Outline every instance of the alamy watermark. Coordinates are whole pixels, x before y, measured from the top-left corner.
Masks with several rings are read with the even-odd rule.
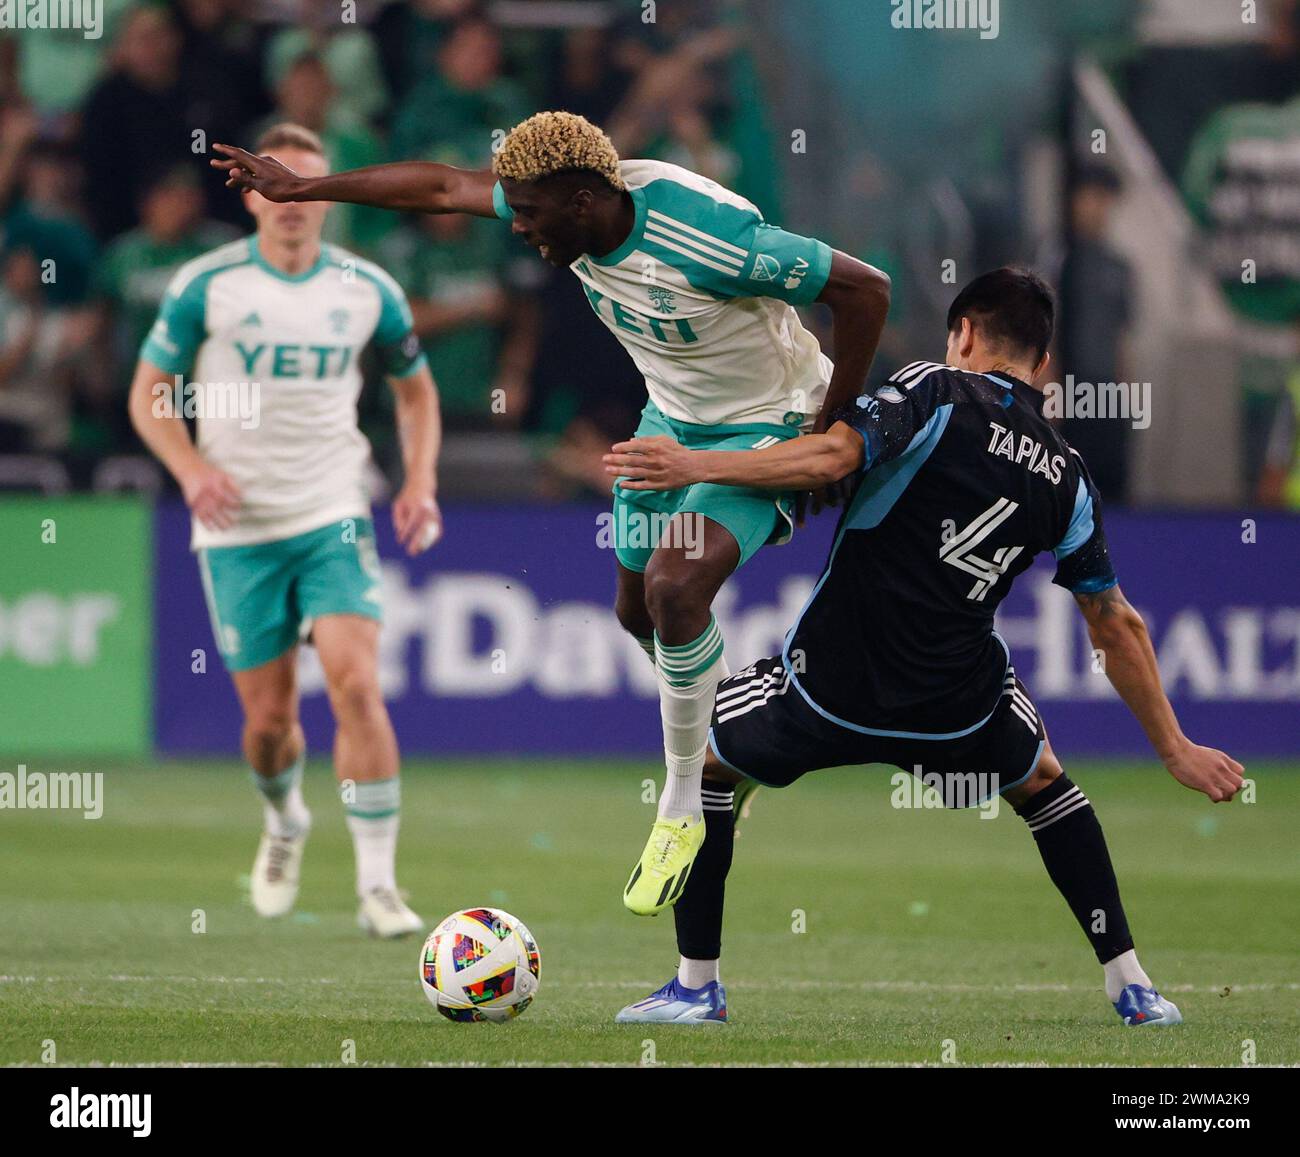
[[[171,382],[158,382],[151,388],[153,417],[160,419],[178,417],[209,420],[238,420],[242,430],[256,428],[260,423],[261,382],[186,382],[181,374],[176,374]]]
[[[999,0],[891,0],[891,25],[896,29],[941,29],[978,30],[981,39],[996,39],[999,33]]]
[[[81,810],[85,819],[100,819],[103,813],[103,772],[29,772],[26,765],[19,764],[16,772],[0,772],[0,809],[27,810],[57,809],[62,810]]]
[[[85,39],[99,39],[103,33],[103,0],[0,0],[0,31],[32,31],[54,29],[81,30]]]
[[[682,550],[685,558],[696,559],[702,557],[705,519],[703,515],[687,512],[675,515],[659,512],[637,510],[621,503],[614,511],[601,513],[597,519],[596,546],[602,549],[641,549],[652,550],[660,547]]]
[[[1043,389],[1044,398],[1043,415],[1049,419],[1115,419],[1128,421],[1133,429],[1147,429],[1151,423],[1151,382],[1108,382],[1094,383],[1076,380],[1072,374],[1067,374],[1064,383],[1048,382]]]
[[[982,819],[994,819],[999,814],[1001,782],[997,773],[969,772],[925,772],[919,763],[909,772],[900,770],[891,775],[890,782],[894,789],[890,797],[891,806],[900,809],[952,809],[979,808]]]

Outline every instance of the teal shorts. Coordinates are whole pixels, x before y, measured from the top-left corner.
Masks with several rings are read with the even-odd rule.
[[[233,672],[253,669],[278,657],[299,642],[313,619],[332,614],[352,614],[382,620],[381,574],[372,525],[369,518],[347,518],[287,539],[255,544],[199,549],[198,560],[214,636],[226,667]]]
[[[719,523],[734,537],[740,549],[739,567],[764,545],[788,542],[793,530],[793,494],[699,482],[674,491],[624,491],[616,480],[613,489],[613,536],[617,559],[624,568],[639,573],[644,572],[671,515],[681,513],[698,514]],[[665,416],[653,403],[647,403],[635,436],[667,435],[691,449],[742,450],[766,447],[799,436],[799,427],[760,423],[711,426],[678,422]],[[681,539],[689,553],[692,544],[689,523]]]

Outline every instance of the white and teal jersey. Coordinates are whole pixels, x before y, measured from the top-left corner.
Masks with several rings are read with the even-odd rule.
[[[288,538],[344,518],[369,516],[364,477],[371,450],[357,423],[357,403],[363,382],[358,358],[373,338],[387,376],[406,376],[425,365],[405,296],[395,281],[376,265],[327,244],[313,268],[292,277],[277,270],[260,257],[256,235],[221,247],[182,266],[170,283],[158,317],[139,356],[171,375],[184,375],[192,389],[199,450],[206,459],[232,476],[243,494],[236,525],[218,532],[193,522],[193,547],[244,545]]]
[[[571,265],[596,312],[627,350],[645,378],[649,397],[663,414],[676,421],[708,425],[756,423],[803,426],[818,414],[833,367],[813,335],[804,328],[792,306],[810,303],[820,294],[829,274],[832,250],[824,243],[771,226],[752,203],[712,181],[675,165],[651,160],[627,160],[619,166],[636,208],[630,236],[617,250],[602,257],[584,255]],[[499,218],[513,217],[499,184],[494,188],[494,204]]]

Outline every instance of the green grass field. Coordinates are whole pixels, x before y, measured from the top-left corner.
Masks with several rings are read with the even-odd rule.
[[[885,769],[823,773],[784,793],[761,792],[736,846],[723,963],[732,1023],[714,1028],[614,1026],[613,1013],[666,980],[677,962],[670,916],[642,921],[623,911],[619,894],[653,812],[640,798],[650,763],[410,762],[406,768],[399,879],[426,920],[472,905],[503,906],[528,922],[542,947],[542,987],[533,1008],[508,1026],[450,1024],[427,1005],[417,978],[417,942],[368,942],[355,929],[350,845],[326,763],[311,766],[305,792],[315,815],[297,914],[274,924],[255,917],[244,894],[261,816],[255,795],[234,763],[106,767],[103,818],[44,811],[0,811],[0,1064],[40,1065],[44,1040],[55,1041],[57,1063],[339,1065],[349,1039],[358,1065],[485,1064],[640,1064],[651,1055],[658,1064],[938,1064],[948,1058],[964,1064],[1240,1066],[1247,1040],[1261,1066],[1300,1062],[1300,893],[1296,888],[1300,768],[1252,764],[1258,802],[1213,807],[1152,765],[1073,764],[1070,771],[1099,808],[1143,963],[1160,987],[1180,1004],[1188,1023],[1172,1030],[1125,1030],[1100,993],[1100,968],[1043,870],[1031,837],[1008,807],[995,821],[970,813],[892,810]],[[206,916],[206,933],[191,931],[197,908]],[[792,932],[796,910],[806,913],[806,932]]]

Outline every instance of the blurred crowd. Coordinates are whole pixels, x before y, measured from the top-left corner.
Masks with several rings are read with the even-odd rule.
[[[75,30],[0,32],[0,455],[57,458],[75,487],[103,483],[105,468],[118,483],[149,475],[121,468],[120,456],[139,452],[124,409],[134,359],[174,271],[186,261],[249,230],[242,204],[206,163],[213,140],[250,144],[271,123],[293,120],[321,134],[336,170],[407,158],[486,168],[494,141],[531,112],[556,106],[580,112],[607,128],[623,154],[672,160],[737,188],[771,169],[728,80],[740,43],[723,4],[663,5],[650,23],[639,0],[571,5],[485,5],[474,0],[358,1],[350,23],[333,0],[187,0],[126,4],[107,0],[103,38],[89,40]],[[334,206],[325,237],[386,267],[405,288],[441,393],[449,433],[511,429],[530,439],[545,462],[542,491],[560,495],[608,487],[592,452],[633,429],[644,389],[633,366],[588,307],[574,279],[541,263],[497,223],[460,216],[411,216],[351,206]],[[397,456],[387,390],[366,389],[361,416],[383,466]]]
[[[816,235],[891,272],[895,299],[876,372],[934,351],[954,283],[934,273],[948,263],[967,271],[1018,260],[1034,262],[1060,289],[1057,371],[1094,383],[1134,376],[1144,239],[1118,246],[1113,211],[1124,193],[1114,166],[1079,145],[1062,184],[1040,164],[1046,140],[1060,161],[1072,133],[1061,120],[1072,60],[1100,53],[1160,166],[1204,230],[1198,266],[1214,246],[1229,257],[1219,279],[1258,349],[1239,359],[1244,408],[1243,475],[1237,495],[1300,509],[1300,278],[1288,140],[1300,140],[1300,0],[1266,0],[1257,25],[1231,4],[1212,14],[1202,0],[1097,0],[1033,8],[990,43],[960,34],[884,34],[859,0],[664,0],[105,0],[105,35],[89,40],[77,30],[0,31],[0,486],[161,486],[128,425],[124,400],[136,354],[172,275],[183,262],[249,230],[241,203],[207,162],[213,140],[251,145],[265,127],[287,119],[319,133],[337,170],[408,158],[485,168],[496,140],[534,110],[565,107],[603,125],[623,154],[681,163],[750,197],[772,221]],[[559,498],[607,491],[598,454],[633,429],[645,393],[639,375],[567,272],[546,266],[497,223],[463,216],[422,217],[337,204],[327,220],[327,239],[379,262],[403,285],[442,395],[452,493]],[[1124,419],[1065,422],[1111,505],[1132,498],[1133,438]],[[388,390],[367,388],[360,416],[389,477],[399,457]],[[1241,287],[1236,258],[1242,235],[1271,262],[1257,286]],[[1232,158],[1259,157],[1267,145],[1275,171],[1232,173]]]

